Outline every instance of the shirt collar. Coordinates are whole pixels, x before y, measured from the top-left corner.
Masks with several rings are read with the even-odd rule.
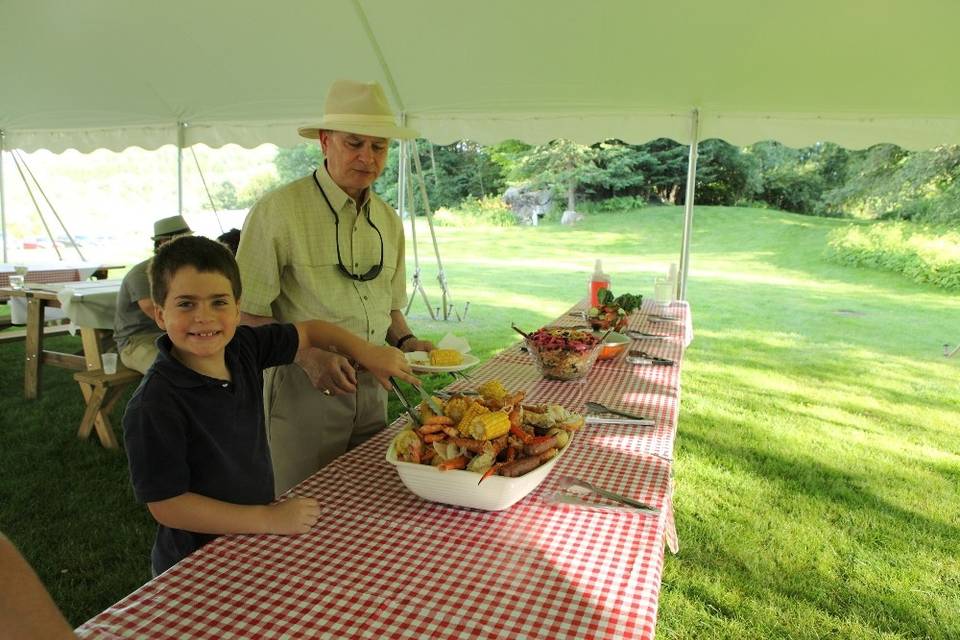
[[[348,200],[353,202],[353,198],[348,195],[330,176],[324,160],[316,171],[317,179],[329,199],[331,204],[335,207],[337,213],[343,210]],[[361,209],[369,205],[371,189],[368,187],[363,194],[363,201],[361,204]]]
[[[158,355],[153,365],[153,369],[167,380],[174,386],[182,388],[190,388],[210,385],[223,386],[223,381],[208,377],[191,369],[174,357],[171,351],[172,347],[172,342],[167,334],[163,334],[157,338]],[[233,361],[235,356],[232,348],[233,340],[227,346],[225,356],[228,369],[232,372],[236,370]]]

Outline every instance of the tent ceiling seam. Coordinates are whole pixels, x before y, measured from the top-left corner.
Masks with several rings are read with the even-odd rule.
[[[405,112],[406,110],[404,103],[394,80],[392,73],[377,39],[374,34],[367,18],[366,14],[360,4],[360,0],[351,0],[360,22],[366,34],[372,49],[385,76],[388,85],[396,103],[399,112]]]

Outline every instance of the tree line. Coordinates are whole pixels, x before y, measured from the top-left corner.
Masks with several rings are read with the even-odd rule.
[[[960,145],[913,152],[886,143],[862,150],[849,150],[827,142],[796,150],[775,142],[761,142],[742,148],[714,138],[700,143],[695,200],[697,204],[759,206],[812,215],[882,219],[902,219],[933,223],[960,223]],[[466,201],[501,196],[508,185],[519,184],[553,191],[559,210],[631,209],[652,204],[684,204],[688,147],[668,139],[659,139],[636,145],[613,139],[586,146],[562,139],[536,146],[512,140],[488,147],[467,141],[441,146],[418,140],[419,159],[432,208],[456,208]],[[290,149],[279,149],[275,161],[279,185],[307,174],[321,161],[319,145],[306,143]],[[392,144],[385,169],[375,188],[383,198],[397,207],[398,146]],[[249,207],[259,194],[277,185],[263,181],[245,188],[242,203],[233,188],[234,203]]]

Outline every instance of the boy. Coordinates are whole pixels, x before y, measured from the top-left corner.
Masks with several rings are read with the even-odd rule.
[[[273,477],[265,428],[262,395],[262,369],[292,362],[299,349],[312,347],[335,350],[357,360],[388,387],[388,377],[393,376],[419,384],[398,348],[371,345],[339,327],[320,321],[257,327],[239,326],[241,287],[238,266],[227,247],[206,238],[183,236],[160,247],[150,266],[151,294],[156,310],[156,322],[167,333],[158,339],[159,354],[128,405],[123,422],[132,483],[137,498],[147,506],[159,525],[152,553],[152,567],[158,575],[220,534],[241,533],[297,534],[308,531],[319,517],[319,507],[315,499],[294,496],[275,505]]]

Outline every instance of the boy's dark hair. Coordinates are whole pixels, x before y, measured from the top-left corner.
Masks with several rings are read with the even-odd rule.
[[[221,274],[230,281],[234,298],[240,300],[242,290],[239,269],[233,254],[225,245],[207,238],[196,236],[180,236],[166,243],[158,249],[150,263],[148,271],[150,283],[151,297],[155,305],[162,306],[167,296],[171,278],[183,267],[192,267],[201,272]]]

